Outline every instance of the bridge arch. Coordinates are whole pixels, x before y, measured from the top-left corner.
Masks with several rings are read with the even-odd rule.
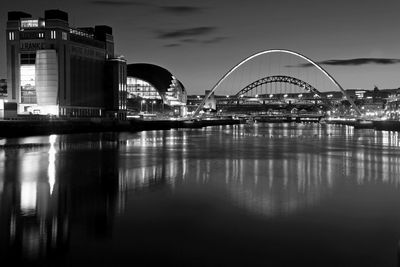
[[[281,83],[287,83],[295,85],[309,93],[314,93],[314,100],[321,100],[327,107],[333,107],[330,101],[321,98],[321,92],[310,84],[300,79],[294,77],[282,75],[275,75],[271,76],[264,77],[253,82],[246,86],[233,96],[228,103],[229,104],[240,99],[243,95],[265,84],[278,82]]]
[[[361,116],[361,112],[352,99],[348,96],[346,92],[340,84],[323,68],[318,64],[309,58],[301,54],[294,51],[283,49],[271,49],[267,50],[264,50],[256,53],[248,57],[241,61],[230,69],[225,75],[220,78],[218,82],[214,85],[210,91],[204,98],[192,115],[193,118],[198,114],[203,107],[205,103],[208,99],[215,91],[222,82],[232,73],[241,66],[247,62],[261,55],[272,53],[282,53],[291,54],[301,58],[305,60],[311,64],[324,74],[328,79],[334,83],[337,88],[341,91],[347,100],[348,100],[359,116]]]
[[[257,80],[248,85],[239,91],[235,96],[235,97],[239,97],[239,96],[248,92],[264,84],[279,82],[287,83],[292,84],[304,89],[305,91],[312,92],[317,94],[321,93],[314,87],[308,83],[302,80],[298,79],[294,77],[281,75],[275,75],[273,76],[268,76]]]

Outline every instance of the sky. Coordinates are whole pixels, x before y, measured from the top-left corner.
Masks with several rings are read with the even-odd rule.
[[[0,2],[0,77],[6,77],[5,29],[8,11],[24,11],[36,17],[44,16],[44,9],[60,9],[68,12],[70,25],[76,27],[92,26],[105,24],[113,27],[116,53],[124,56],[129,63],[147,62],[160,65],[171,71],[185,86],[189,94],[200,94],[209,89],[232,67],[246,57],[256,52],[268,49],[287,49],[297,51],[319,63],[345,88],[360,88],[371,89],[376,85],[380,88],[400,88],[400,5],[399,0],[262,0],[197,0],[193,1],[169,0],[67,0],[8,0]],[[309,67],[305,62],[296,67],[305,68]]]

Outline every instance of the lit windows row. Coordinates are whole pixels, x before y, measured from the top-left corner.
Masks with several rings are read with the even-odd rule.
[[[57,32],[54,30],[53,30],[50,32],[51,34],[50,38],[53,39],[57,39]],[[62,40],[66,40],[68,39],[67,37],[67,33],[65,32],[61,32],[61,34]]]
[[[44,32],[26,31],[21,31],[20,34],[20,38],[21,40],[32,39],[43,39],[45,38],[45,34]],[[55,30],[51,30],[50,33],[50,38],[53,39],[57,39],[57,33]],[[61,32],[62,36],[61,34],[63,40],[67,40],[67,33],[65,32]]]
[[[21,35],[20,38],[23,39],[34,39],[38,38],[41,39],[45,38],[45,33],[43,32],[31,32],[21,31]],[[16,37],[15,32],[9,32],[8,35],[8,39],[11,41],[15,40]],[[55,30],[51,30],[50,33],[50,38],[53,39],[57,39],[57,33]],[[62,35],[61,36],[63,40],[67,40],[68,38],[67,33],[65,32],[61,32]]]
[[[21,20],[21,28],[30,28],[45,27],[45,22],[44,20],[32,19],[25,19]]]
[[[134,77],[127,77],[127,88],[128,98],[141,97],[141,98],[152,99],[161,99],[161,97],[156,88],[155,89],[152,85],[145,81]]]
[[[22,87],[26,86],[30,87],[34,87],[35,85],[35,78],[36,70],[35,65],[21,65],[20,68],[20,83]]]
[[[72,34],[82,36],[88,38],[92,38],[92,39],[94,38],[94,34],[90,34],[76,29],[72,29],[71,27],[70,32]]]
[[[20,75],[21,97],[21,103],[28,104],[35,104],[37,100],[36,97],[35,79],[36,71],[35,65],[21,65],[20,68]]]

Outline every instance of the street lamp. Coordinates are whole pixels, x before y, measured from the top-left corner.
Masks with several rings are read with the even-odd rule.
[[[141,107],[140,112],[142,112],[143,108],[142,107],[144,106],[142,105],[146,103],[146,100],[142,100],[141,103]]]

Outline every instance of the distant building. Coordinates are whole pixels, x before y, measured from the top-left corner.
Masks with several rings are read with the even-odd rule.
[[[332,114],[342,115],[345,114],[352,114],[352,107],[341,91],[331,91],[327,92],[321,92],[317,95],[313,93],[302,92],[285,94],[281,93],[277,94],[262,94],[249,96],[229,95],[216,95],[212,94],[208,100],[204,103],[203,111],[207,111],[212,110],[236,113],[245,113],[252,112],[259,113],[272,111],[283,112],[287,112],[287,107],[294,107],[299,110],[304,110],[312,112],[318,111],[317,107],[324,110],[331,110]],[[360,109],[363,114],[369,116],[383,116],[386,109],[393,115],[395,113],[400,114],[400,96],[399,89],[381,89],[375,88],[374,90],[360,89],[346,89],[346,93],[355,103]],[[205,96],[210,92],[206,90],[204,95],[189,95],[187,100],[188,111],[192,112],[201,104]],[[324,104],[325,108],[320,104]]]
[[[118,76],[117,80],[121,78],[119,71],[123,72],[125,62],[119,58],[114,56],[114,43],[111,27],[103,25],[92,27],[74,28],[69,25],[67,13],[59,10],[46,10],[43,18],[34,18],[29,14],[17,11],[8,12],[7,31],[7,63],[8,101],[17,103],[17,114],[49,114],[70,117],[100,117],[110,115],[115,116],[115,105],[110,105],[109,101],[114,103],[110,96],[119,98],[118,93],[110,93],[110,90],[126,90],[126,82],[120,80],[116,87],[114,74]],[[123,108],[125,103],[117,106]]]
[[[386,114],[388,118],[398,120],[400,119],[400,88],[395,90],[394,90],[387,100],[386,110]]]

